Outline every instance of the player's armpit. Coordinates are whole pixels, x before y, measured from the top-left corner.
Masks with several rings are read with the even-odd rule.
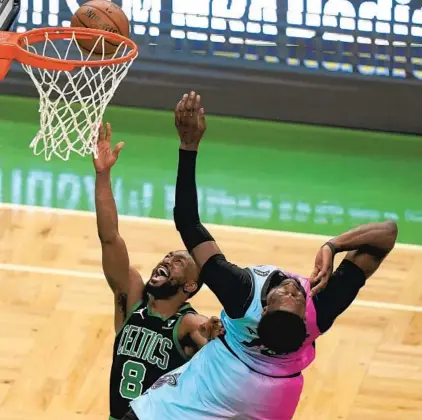
[[[128,314],[131,309],[142,297],[144,286],[143,281],[138,271],[133,267],[129,267],[129,281],[125,292],[117,289],[114,293],[115,312],[115,316],[114,320],[116,332],[120,330]]]

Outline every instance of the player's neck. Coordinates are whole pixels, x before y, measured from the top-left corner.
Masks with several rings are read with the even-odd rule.
[[[159,314],[165,318],[170,317],[176,313],[180,307],[184,302],[183,298],[177,295],[167,299],[157,299],[150,295],[148,303],[149,308],[154,312]]]

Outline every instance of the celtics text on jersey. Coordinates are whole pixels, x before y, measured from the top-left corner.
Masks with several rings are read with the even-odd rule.
[[[110,381],[110,419],[120,419],[129,410],[129,402],[142,394],[157,380],[166,373],[182,365],[188,360],[178,339],[178,329],[183,316],[188,313],[196,313],[190,304],[186,303],[172,317],[164,318],[159,314],[151,312],[148,306],[148,302],[145,300],[137,303],[128,315],[123,326],[115,338]]]

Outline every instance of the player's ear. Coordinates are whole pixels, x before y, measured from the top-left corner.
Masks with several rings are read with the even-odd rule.
[[[183,288],[184,292],[189,294],[193,293],[197,290],[198,286],[199,285],[195,282],[186,282]]]
[[[268,310],[268,306],[266,306],[263,308],[263,312],[262,310],[261,316],[264,316],[266,314]]]

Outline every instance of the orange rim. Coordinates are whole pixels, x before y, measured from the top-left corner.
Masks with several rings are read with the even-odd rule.
[[[24,64],[40,68],[70,71],[75,68],[80,67],[100,67],[121,64],[135,59],[138,53],[138,45],[130,39],[118,34],[112,33],[106,31],[89,28],[75,28],[55,27],[53,28],[41,28],[28,31],[21,34],[14,34],[10,38],[8,47],[11,43],[15,44],[14,53],[12,58]],[[28,51],[23,47],[26,43],[30,45],[35,43],[44,41],[47,35],[49,40],[55,40],[68,38],[74,34],[77,39],[91,39],[102,35],[107,40],[111,40],[119,43],[124,43],[132,49],[124,56],[122,57],[93,61],[71,60],[61,59],[46,57]],[[5,47],[0,43],[0,49]]]

